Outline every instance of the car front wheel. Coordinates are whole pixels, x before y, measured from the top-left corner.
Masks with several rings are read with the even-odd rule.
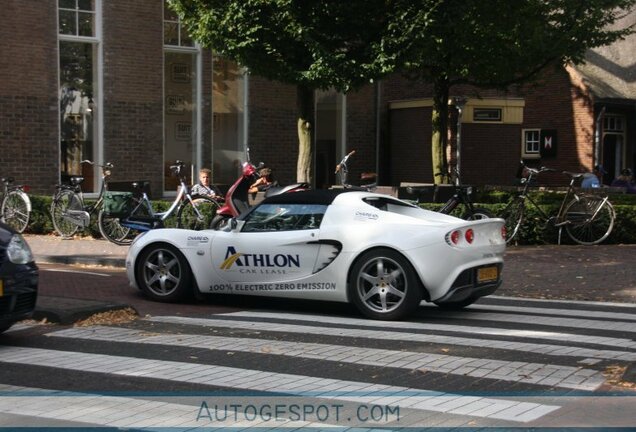
[[[422,289],[411,265],[402,255],[395,251],[383,248],[369,251],[363,254],[355,263],[350,274],[349,287],[349,297],[356,307],[366,316],[373,319],[388,320],[396,320],[405,317],[417,308],[422,298]]]
[[[146,295],[154,300],[165,302],[174,302],[188,297],[193,293],[191,269],[183,255],[173,246],[166,244],[153,244],[142,252],[136,262],[136,275],[139,286]]]

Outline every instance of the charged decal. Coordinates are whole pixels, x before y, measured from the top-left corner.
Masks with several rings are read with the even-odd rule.
[[[377,220],[380,216],[376,213],[369,212],[365,211],[356,211],[355,214],[354,219],[357,220]]]

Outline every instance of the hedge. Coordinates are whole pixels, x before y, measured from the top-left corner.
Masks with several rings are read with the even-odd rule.
[[[609,194],[609,199],[615,209],[616,217],[612,233],[602,244],[631,244],[636,243],[636,195],[632,195],[620,193]],[[527,245],[532,244],[554,244],[558,242],[558,228],[546,223],[532,203],[527,202],[525,216],[521,228],[514,240],[515,244]],[[516,196],[517,192],[513,187],[505,190],[495,190],[481,191],[474,197],[475,205],[489,210],[496,215],[501,214],[506,205],[512,197]],[[564,194],[564,190],[530,191],[530,196],[548,216],[556,215],[559,210]],[[561,244],[574,244],[563,228],[561,239]],[[423,203],[422,207],[434,210],[438,210],[443,204]],[[458,208],[455,212],[455,216],[460,216],[464,209]]]
[[[616,218],[612,234],[602,243],[607,244],[636,244],[636,195],[618,194],[611,194],[610,198],[616,213]],[[515,240],[517,244],[533,244],[558,243],[558,229],[544,223],[533,205],[528,204],[523,224]],[[32,207],[31,219],[25,232],[35,234],[49,234],[54,232],[50,214],[51,196],[35,196],[31,195]],[[475,197],[476,205],[489,210],[495,215],[500,214],[510,198],[515,195],[515,190],[491,190],[479,192]],[[558,211],[563,196],[563,192],[547,191],[531,192],[532,198],[539,204],[544,212],[549,215],[555,215]],[[89,235],[97,238],[101,238],[97,224],[97,214],[93,214],[91,218],[91,224],[89,228],[77,234],[81,235]],[[151,202],[156,212],[167,210],[172,202],[156,200]],[[432,203],[421,203],[421,207],[437,211],[444,204]],[[176,212],[166,220],[166,227],[174,227],[176,223]],[[572,243],[565,231],[561,236],[561,243],[566,244]],[[464,209],[459,206],[455,212],[455,216],[460,216]]]

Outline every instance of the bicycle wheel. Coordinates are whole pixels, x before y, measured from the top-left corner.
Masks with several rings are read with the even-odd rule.
[[[506,242],[509,243],[517,236],[523,220],[525,207],[523,200],[515,199],[507,205],[499,216],[505,220],[506,238]]]
[[[53,225],[57,233],[64,238],[70,238],[78,231],[79,225],[73,222],[66,217],[67,212],[70,210],[82,211],[83,209],[82,203],[76,193],[70,190],[62,190],[55,196],[51,205],[51,213]]]
[[[203,196],[197,196],[193,198],[192,202],[186,201],[179,211],[177,217],[177,227],[194,230],[210,229],[212,219],[216,216],[216,212],[219,208],[219,204],[213,199]],[[201,216],[200,218],[197,214],[197,211]]]
[[[118,245],[128,245],[132,243],[131,230],[130,228],[122,226],[119,221],[119,218],[108,215],[101,209],[98,215],[98,225],[101,235],[107,240]]]
[[[611,203],[602,197],[592,196],[586,196],[573,200],[569,203],[566,209],[565,217],[568,222],[565,226],[566,231],[571,239],[576,242],[583,245],[591,245],[598,244],[605,240],[610,234],[613,228],[615,217],[615,212]]]
[[[25,230],[29,222],[30,216],[30,204],[27,200],[29,199],[21,190],[13,190],[8,193],[2,204],[1,212],[3,221],[21,234]]]
[[[472,212],[468,209],[461,218],[467,220],[478,220],[492,218],[494,217],[492,213],[488,210],[484,208],[478,207],[473,207]]]

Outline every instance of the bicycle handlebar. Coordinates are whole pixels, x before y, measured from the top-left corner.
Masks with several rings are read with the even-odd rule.
[[[343,166],[346,168],[346,163],[349,157],[353,155],[356,151],[357,150],[353,150],[345,156],[344,157],[339,164],[338,163],[335,170],[335,174],[336,174],[340,171]]]
[[[80,164],[82,164],[86,163],[91,165],[95,165],[99,167],[104,168],[110,169],[114,168],[114,165],[112,163],[108,162],[107,161],[104,165],[98,164],[90,160],[86,159],[81,161]]]

